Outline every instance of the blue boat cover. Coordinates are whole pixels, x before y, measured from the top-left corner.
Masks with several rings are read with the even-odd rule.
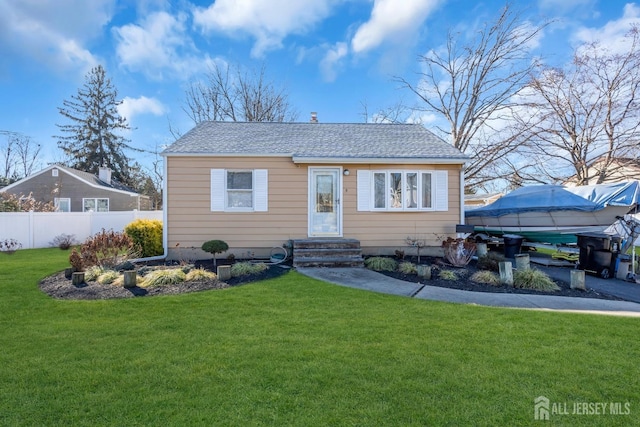
[[[631,181],[623,183],[583,186],[570,188],[557,185],[539,185],[523,187],[511,192],[487,206],[468,210],[464,213],[468,217],[496,217],[519,212],[546,212],[562,210],[589,211],[597,211],[609,205],[622,206],[632,206],[637,203],[640,196],[639,191],[638,181]]]

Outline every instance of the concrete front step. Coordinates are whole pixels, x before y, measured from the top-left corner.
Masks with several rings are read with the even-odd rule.
[[[363,267],[363,259],[359,241],[354,239],[302,239],[293,241],[293,267]]]

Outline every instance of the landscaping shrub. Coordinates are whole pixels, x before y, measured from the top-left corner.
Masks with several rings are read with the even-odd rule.
[[[144,287],[154,287],[166,285],[178,284],[185,281],[186,277],[185,273],[180,269],[159,269],[150,272],[145,276],[143,281],[141,282],[139,286]]]
[[[370,269],[376,271],[396,271],[398,266],[398,262],[393,259],[385,257],[370,257],[365,260],[365,266]]]
[[[458,279],[457,273],[451,270],[441,270],[438,275],[438,278],[441,279],[445,280],[454,281]]]
[[[74,235],[70,234],[60,234],[54,238],[50,244],[53,247],[57,247],[62,250],[67,250],[77,243]]]
[[[6,253],[7,254],[11,254],[15,253],[15,251],[20,249],[22,248],[22,244],[15,239],[6,239],[2,241],[0,241],[0,252]]]
[[[513,276],[514,284],[513,286],[517,288],[538,290],[545,291],[556,291],[560,289],[552,279],[545,273],[536,269],[523,269],[521,270],[515,270]]]
[[[480,270],[473,274],[470,278],[470,280],[479,283],[487,284],[496,286],[500,285],[500,279],[498,275],[491,271],[485,270]]]
[[[479,257],[476,265],[478,269],[483,270],[487,270],[497,272],[499,271],[499,263],[505,261],[505,257],[501,253],[495,252],[488,252],[486,256]]]
[[[209,280],[217,278],[216,274],[212,272],[206,270],[202,268],[193,269],[188,272],[185,279],[187,281]]]
[[[417,269],[416,265],[410,262],[401,262],[398,266],[398,270],[400,273],[407,274],[415,274],[417,273]]]
[[[163,254],[163,246],[162,242],[163,226],[162,221],[158,220],[138,219],[128,224],[124,230],[125,234],[130,237],[141,257],[149,257],[161,255]]]
[[[257,274],[267,269],[269,267],[263,263],[239,262],[232,265],[231,270],[231,276],[234,277]]]
[[[98,265],[107,268],[113,267],[130,258],[135,258],[137,254],[134,249],[134,243],[126,234],[102,229],[102,231],[90,237],[81,245],[78,251],[75,247],[70,256],[69,260],[73,268],[77,271],[83,271],[92,266]]]
[[[203,243],[201,249],[206,252],[213,254],[213,259],[214,269],[216,266],[216,254],[221,253],[226,251],[230,248],[227,243],[221,240],[211,240]]]
[[[445,241],[443,242],[442,246],[444,250],[444,255],[448,262],[457,267],[462,267],[467,265],[471,260],[476,251],[476,247],[475,243],[461,238],[455,239],[450,237]]]

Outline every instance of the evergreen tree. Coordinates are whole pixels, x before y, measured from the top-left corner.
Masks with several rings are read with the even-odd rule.
[[[131,160],[125,155],[125,150],[132,150],[128,140],[116,132],[131,129],[125,118],[121,117],[116,108],[123,102],[117,99],[117,90],[112,84],[103,67],[99,65],[92,69],[85,77],[85,83],[78,91],[77,95],[72,95],[71,100],[63,100],[63,107],[59,107],[59,112],[72,123],[56,125],[66,135],[58,137],[58,145],[68,157],[67,166],[91,173],[97,174],[101,166],[107,167],[112,170],[112,177],[124,184],[132,185],[132,170],[130,166]]]

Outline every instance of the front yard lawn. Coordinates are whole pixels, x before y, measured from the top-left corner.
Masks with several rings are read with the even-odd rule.
[[[455,305],[372,293],[319,282],[292,272],[280,278],[239,287],[172,296],[90,301],[54,300],[38,290],[38,280],[67,266],[68,253],[58,249],[22,250],[13,255],[0,254],[0,425],[243,425],[403,425],[534,425],[534,399],[541,395],[571,411],[574,404],[603,402],[629,404],[630,414],[550,415],[553,425],[632,425],[640,420],[640,346],[637,341],[640,319]]]

